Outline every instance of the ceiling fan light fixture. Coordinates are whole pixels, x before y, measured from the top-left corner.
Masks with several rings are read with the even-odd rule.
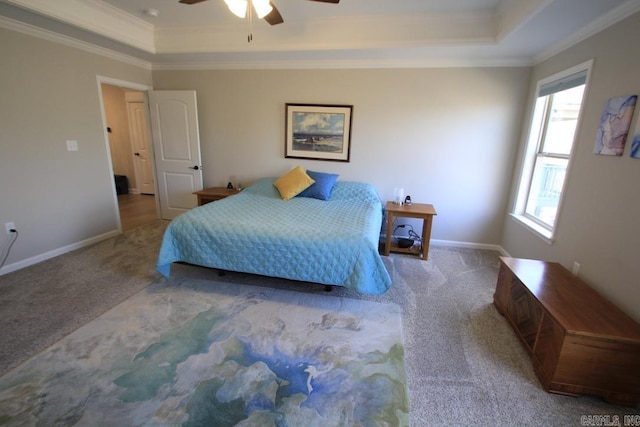
[[[245,18],[247,10],[247,0],[224,0],[227,5],[229,9],[232,13],[240,18]]]
[[[253,8],[254,8],[259,19],[261,19],[265,16],[269,14],[273,9],[273,8],[270,3],[270,0],[249,0],[252,2]]]

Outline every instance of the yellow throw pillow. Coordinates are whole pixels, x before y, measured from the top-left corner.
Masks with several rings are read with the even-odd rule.
[[[315,181],[309,177],[301,166],[297,166],[297,167],[278,178],[273,184],[278,190],[283,200],[288,200],[294,197],[312,185]]]

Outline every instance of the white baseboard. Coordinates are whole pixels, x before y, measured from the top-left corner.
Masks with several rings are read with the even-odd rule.
[[[503,247],[499,245],[491,244],[474,243],[466,242],[453,241],[432,239],[430,244],[433,246],[444,246],[462,248],[478,249],[487,250],[493,250],[499,252],[503,256],[510,256]]]
[[[50,251],[36,256],[15,262],[11,264],[7,265],[0,269],[0,276],[41,262],[86,246],[88,246],[121,234],[120,230],[115,230],[97,236],[56,249]]]

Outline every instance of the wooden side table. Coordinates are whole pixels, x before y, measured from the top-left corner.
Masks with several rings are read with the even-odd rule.
[[[413,203],[409,205],[402,204],[402,205],[391,202],[387,202],[385,209],[387,213],[387,221],[385,245],[384,255],[387,256],[392,252],[415,254],[410,248],[401,248],[392,242],[392,228],[395,217],[405,217],[410,218],[423,219],[423,223],[421,241],[421,250],[419,254],[425,262],[428,258],[428,256],[433,216],[438,214],[432,204]]]
[[[197,195],[198,205],[199,206],[215,201],[219,200],[238,193],[241,190],[235,189],[229,189],[225,187],[211,187],[192,193]]]

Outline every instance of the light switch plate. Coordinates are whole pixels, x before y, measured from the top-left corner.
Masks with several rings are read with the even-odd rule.
[[[78,151],[78,142],[75,140],[67,140],[66,142],[68,151]]]

